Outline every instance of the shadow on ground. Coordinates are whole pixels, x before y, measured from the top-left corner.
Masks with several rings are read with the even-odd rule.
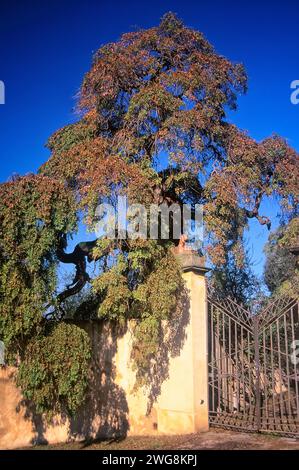
[[[135,437],[130,437],[120,440],[116,439],[103,441],[79,443],[79,442],[53,446],[36,446],[32,449],[43,450],[96,450],[100,451],[115,450],[209,450],[299,450],[299,440],[268,435],[256,434],[249,434],[241,433],[219,429],[215,429],[206,433],[175,436]]]

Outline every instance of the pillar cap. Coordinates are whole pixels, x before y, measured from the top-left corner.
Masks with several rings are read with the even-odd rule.
[[[204,256],[201,256],[197,253],[192,251],[188,251],[186,250],[185,252],[177,253],[176,252],[175,257],[179,263],[182,268],[183,272],[191,272],[189,271],[195,272],[199,274],[204,274],[209,271],[209,270],[210,269],[205,267],[205,260]]]

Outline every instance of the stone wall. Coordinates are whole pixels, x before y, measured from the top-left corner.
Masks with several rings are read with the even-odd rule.
[[[208,430],[207,381],[207,331],[205,279],[203,273],[189,271],[184,274],[188,290],[188,301],[172,324],[165,329],[165,339],[156,359],[159,366],[152,375],[151,382],[147,388],[136,389],[135,384],[136,375],[131,363],[132,332],[133,324],[129,322],[122,330],[107,322],[86,322],[81,325],[89,333],[93,348],[93,359],[89,392],[85,402],[75,419],[69,419],[59,416],[54,419],[52,423],[47,424],[42,417],[34,414],[30,406],[24,404],[20,393],[13,381],[14,368],[0,368],[0,449],[16,448],[41,443],[55,443],[75,440],[98,439],[130,435],[177,434]]]
[[[130,352],[131,338],[130,325],[122,336],[117,337],[109,323],[99,322],[81,324],[87,330],[92,340],[94,358],[91,369],[92,378],[88,395],[85,402],[76,419],[71,420],[60,417],[55,418],[53,424],[46,424],[42,418],[32,413],[31,408],[22,403],[22,397],[13,380],[14,368],[0,368],[0,448],[9,448],[30,445],[36,443],[51,443],[97,438],[112,438],[119,435],[134,434],[151,434],[157,432],[155,408],[147,417],[147,404],[148,398],[144,390],[134,391],[135,375],[130,366]]]

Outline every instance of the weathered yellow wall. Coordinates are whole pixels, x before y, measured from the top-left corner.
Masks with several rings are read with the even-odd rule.
[[[93,438],[106,438],[123,435],[179,434],[207,430],[208,425],[206,340],[207,326],[205,299],[205,275],[189,272],[184,274],[189,293],[189,300],[176,320],[176,325],[165,330],[165,341],[157,359],[159,366],[153,373],[151,387],[134,390],[135,373],[132,369],[130,359],[132,340],[132,323],[128,323],[123,331],[117,330],[107,322],[87,322],[82,325],[88,332],[92,340],[93,350],[92,377],[89,395],[75,420],[70,420],[57,417],[53,423],[46,425],[42,418],[31,413],[29,408],[22,404],[22,398],[13,381],[13,369],[0,368],[0,449],[15,448],[40,443],[54,443]]]
[[[155,408],[147,417],[147,397],[144,390],[133,391],[135,380],[135,374],[130,367],[130,351],[131,339],[130,324],[124,335],[117,338],[109,324],[102,322],[82,324],[91,337],[94,351],[94,358],[92,366],[92,377],[89,394],[84,405],[75,420],[66,420],[58,416],[51,425],[46,425],[41,418],[32,414],[29,409],[22,404],[21,394],[14,384],[13,379],[14,370],[10,368],[0,368],[0,449],[13,448],[30,445],[36,443],[54,443],[92,438],[113,437],[117,435],[134,434],[148,434],[157,433],[156,416]]]

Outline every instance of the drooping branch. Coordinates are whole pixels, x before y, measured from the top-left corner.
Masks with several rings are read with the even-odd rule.
[[[87,270],[87,262],[96,261],[100,258],[94,258],[93,253],[93,249],[97,246],[98,239],[91,241],[81,242],[77,244],[71,253],[66,253],[67,243],[66,235],[61,235],[56,253],[58,260],[63,263],[74,264],[76,268],[76,272],[71,284],[68,285],[66,289],[57,296],[58,305],[68,298],[79,293],[90,280]],[[180,175],[181,171],[178,167],[159,172],[160,183],[153,188],[153,202],[159,205],[165,203],[170,206],[172,204],[179,204],[182,208],[184,201],[182,195],[185,194],[189,200],[200,200],[203,193],[203,189],[198,179],[194,176],[190,175],[185,178],[176,181],[176,177]],[[127,242],[118,238],[118,233],[116,229],[115,236],[114,247],[123,250],[127,250],[128,246]],[[105,256],[111,249],[111,245],[101,253],[101,257]],[[174,240],[176,246],[180,240]]]
[[[90,279],[90,278],[86,270],[87,268],[87,262],[96,261],[108,254],[111,249],[111,245],[107,246],[107,248],[102,251],[100,257],[93,256],[93,251],[100,239],[96,239],[92,241],[81,242],[76,245],[72,253],[67,253],[65,251],[67,244],[66,235],[61,235],[56,253],[56,254],[59,261],[67,264],[74,264],[76,267],[75,277],[73,279],[72,283],[68,285],[66,289],[57,296],[57,300],[59,304],[72,296],[79,293]],[[118,233],[116,229],[114,242],[112,247],[124,250],[128,248],[127,242],[118,238]]]
[[[259,190],[259,191],[256,196],[254,206],[252,210],[245,209],[246,216],[249,218],[256,218],[262,226],[263,225],[267,225],[268,230],[272,229],[271,228],[271,222],[269,218],[265,216],[261,216],[259,213],[260,205],[264,194],[264,190]]]
[[[58,248],[56,253],[58,260],[64,263],[68,263],[76,265],[76,271],[75,276],[71,284],[67,286],[66,290],[59,294],[57,298],[59,303],[65,300],[69,297],[79,293],[90,279],[88,274],[86,270],[87,265],[86,262],[86,257],[88,261],[92,261],[92,252],[96,245],[97,240],[85,242],[78,243],[72,253],[64,253],[67,245],[65,234],[60,239]]]
[[[183,195],[187,193],[187,198],[193,200],[201,200],[203,196],[203,189],[198,179],[194,176],[190,176],[176,181],[176,177],[180,174],[180,169],[175,168],[159,171],[160,183],[153,187],[153,201],[159,205],[165,203],[169,206],[175,203],[181,206],[184,204]],[[57,259],[63,263],[74,264],[76,268],[75,275],[71,284],[62,292],[57,297],[58,303],[61,303],[70,297],[80,292],[90,280],[87,270],[87,261],[98,260],[93,257],[93,249],[97,246],[98,238],[92,241],[82,242],[78,243],[70,254],[65,252],[67,245],[66,237],[64,234],[60,239],[57,251]],[[271,226],[270,219],[259,214],[260,205],[264,192],[262,189],[256,195],[253,210],[244,209],[248,218],[256,218],[263,225],[267,225],[269,230]],[[128,246],[125,240],[119,240],[116,232],[115,239],[115,248],[128,249]],[[111,245],[101,253],[101,257],[106,255],[111,249]],[[179,242],[174,240],[175,245]]]

